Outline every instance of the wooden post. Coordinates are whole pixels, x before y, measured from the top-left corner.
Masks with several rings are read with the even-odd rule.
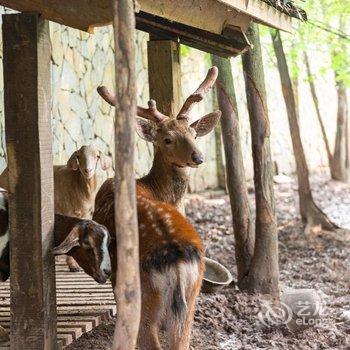
[[[238,111],[235,93],[230,60],[212,55],[212,64],[218,67],[219,73],[216,84],[217,97],[219,108],[222,112],[221,123],[221,129],[225,153],[227,186],[230,198],[232,217],[235,239],[236,260],[238,285],[241,287],[241,283],[244,277],[249,271],[250,266],[254,250],[254,226],[250,208],[244,168],[239,127]]]
[[[150,40],[148,43],[148,62],[149,84],[150,97],[156,101],[158,109],[164,114],[174,118],[180,109],[181,91],[180,55],[180,44],[176,42],[168,40],[159,40],[154,36],[151,35]]]
[[[158,110],[169,117],[174,118],[178,113],[181,107],[181,80],[180,57],[180,44],[170,40],[161,40],[154,35],[150,35],[150,40],[148,43],[148,64],[149,88],[150,98],[156,101]],[[185,208],[184,197],[178,205],[178,210],[185,216]]]
[[[130,0],[114,0],[114,24],[116,87],[115,146],[116,173],[115,178],[115,217],[118,267],[117,272],[117,282],[115,290],[117,301],[117,319],[113,342],[113,350],[124,350],[135,349],[140,319],[141,301],[139,266],[139,250],[138,229],[136,211],[134,165],[135,120],[136,112],[135,43],[135,29],[134,2]]]
[[[9,173],[10,214],[11,286],[11,349],[16,350],[30,349],[37,350],[45,349],[49,350],[57,348],[56,329],[56,300],[54,258],[50,251],[53,244],[53,230],[54,218],[53,195],[52,138],[50,108],[50,57],[49,24],[34,13],[3,15],[4,77],[4,92],[6,133]]]
[[[251,24],[247,32],[248,40],[252,43],[253,48],[242,55],[242,59],[246,90],[248,108],[251,128],[252,148],[254,168],[254,176],[256,207],[256,230],[254,254],[249,272],[241,284],[245,289],[254,292],[266,293],[274,295],[278,295],[279,291],[279,278],[277,232],[277,227],[275,215],[275,204],[273,186],[273,166],[271,158],[270,143],[270,129],[266,98],[262,56],[260,42],[258,24]]]

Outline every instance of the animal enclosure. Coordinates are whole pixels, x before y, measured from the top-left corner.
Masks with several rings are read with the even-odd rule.
[[[115,252],[119,262],[116,273],[117,319],[114,347],[135,348],[141,305],[136,197],[136,188],[134,174],[134,118],[138,110],[136,97],[134,33],[136,28],[149,32],[148,59],[150,90],[150,97],[156,100],[163,114],[173,117],[180,110],[178,119],[185,119],[190,108],[202,99],[210,84],[205,84],[180,107],[179,44],[182,43],[224,57],[236,56],[249,50],[245,70],[250,73],[246,78],[252,124],[256,127],[254,155],[256,180],[258,215],[265,233],[273,229],[276,237],[276,225],[273,212],[273,198],[268,128],[269,124],[264,97],[262,73],[257,66],[258,42],[254,42],[257,30],[256,23],[261,23],[281,30],[291,30],[291,16],[304,19],[305,14],[294,6],[289,10],[263,1],[255,0],[249,2],[208,0],[190,4],[186,0],[175,6],[172,1],[158,2],[143,0],[135,3],[131,0],[109,1],[84,1],[53,0],[47,1],[1,0],[0,4],[22,12],[3,15],[4,71],[4,89],[10,213],[11,249],[11,301],[6,307],[4,319],[8,325],[8,315],[11,310],[10,333],[10,349],[56,349],[59,340],[61,345],[66,345],[81,333],[80,329],[63,331],[60,325],[63,309],[66,316],[75,316],[75,306],[80,305],[74,297],[69,297],[66,309],[61,302],[63,297],[60,292],[65,280],[58,264],[56,279],[54,258],[51,252],[53,245],[54,200],[53,189],[51,111],[49,20],[93,33],[93,26],[114,23],[116,94],[114,104],[116,108],[115,129],[115,191],[113,200],[115,207],[115,238],[118,242]],[[213,115],[208,115],[192,126],[199,136],[206,131],[206,124],[210,124]],[[101,306],[93,307],[95,298],[99,301],[101,296],[93,290],[91,300],[87,307],[94,309],[92,317],[98,317]],[[105,310],[112,315],[116,309],[110,305],[111,297],[108,293]],[[197,165],[204,161],[195,151],[191,161]],[[276,266],[271,266],[269,280],[276,280]],[[267,284],[262,288],[269,292],[276,292],[276,286]],[[257,260],[250,273],[255,275],[261,266]],[[81,278],[82,288],[90,287],[87,279]],[[150,102],[149,109],[155,112],[155,104]],[[253,288],[253,278],[245,283]],[[89,325],[77,327],[86,330]],[[5,285],[4,295],[9,295]],[[63,334],[72,334],[71,339]],[[261,192],[268,193],[267,198]],[[199,293],[199,281],[196,289]],[[190,160],[186,165],[193,165]],[[218,119],[219,113],[213,116]]]

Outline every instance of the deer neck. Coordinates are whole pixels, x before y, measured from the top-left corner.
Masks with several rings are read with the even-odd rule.
[[[186,168],[180,168],[166,161],[159,151],[155,150],[153,165],[149,173],[137,181],[151,191],[155,199],[172,204],[178,209],[182,211],[184,196],[186,192],[189,180],[189,170]]]

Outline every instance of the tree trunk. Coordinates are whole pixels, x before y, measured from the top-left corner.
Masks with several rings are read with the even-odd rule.
[[[286,106],[292,142],[296,165],[298,184],[299,201],[300,213],[303,221],[307,224],[306,228],[307,230],[314,226],[321,225],[323,229],[332,230],[336,227],[320,209],[316,205],[313,200],[309,178],[309,172],[303,148],[297,116],[294,95],[291,81],[279,31],[271,30],[271,35],[276,56],[279,70],[283,94]]]
[[[346,123],[346,134],[345,138],[346,150],[346,160],[345,165],[346,163],[346,167],[349,171],[350,167],[350,139],[349,141],[350,135],[349,123],[349,119],[347,116]],[[348,113],[347,114],[348,116]]]
[[[347,182],[350,176],[349,174],[348,157],[348,152],[347,146],[348,142],[347,117],[347,111],[348,107],[347,100],[346,89],[344,85],[341,81],[336,81],[336,87],[338,100],[337,123],[336,136],[334,152],[333,156],[333,160],[331,164],[331,171],[332,179]]]
[[[117,302],[117,318],[112,350],[128,350],[135,349],[137,340],[140,319],[141,301],[139,266],[139,248],[136,209],[136,199],[134,169],[134,152],[136,101],[135,56],[135,23],[133,1],[129,0],[113,0],[114,15],[115,62],[116,78],[116,91],[117,97],[116,101],[115,132],[115,159],[117,171],[115,177],[115,220],[117,245],[117,281],[115,291]]]
[[[268,293],[274,295],[279,295],[279,277],[277,231],[273,185],[273,165],[271,160],[270,143],[270,129],[267,109],[263,66],[258,25],[256,24],[251,24],[247,32],[248,40],[254,45],[252,49],[242,55],[243,68],[246,88],[247,102],[251,127],[252,147],[254,170],[255,198],[256,202],[256,223],[254,255],[252,261],[248,274],[241,283],[242,288],[252,292]]]
[[[222,148],[221,123],[217,123],[217,124],[214,130],[215,134],[216,159],[217,172],[218,182],[218,186],[220,189],[224,189],[227,194],[226,182],[225,171],[225,167],[223,159]],[[217,95],[216,88],[213,88],[213,95],[212,93],[213,101],[213,109],[215,110],[219,109],[217,98]],[[213,57],[212,60],[213,62]]]
[[[240,132],[236,99],[233,81],[231,65],[229,59],[212,56],[212,62],[219,68],[219,75],[216,84],[216,88],[219,108],[222,112],[221,123],[222,136],[225,150],[227,186],[230,198],[235,241],[236,263],[237,267],[238,285],[240,286],[245,276],[248,274],[254,250],[254,238],[253,221],[249,204],[241,146]]]
[[[308,79],[309,84],[312,97],[316,112],[317,117],[320,125],[323,138],[327,154],[329,166],[331,169],[332,160],[332,156],[326,131],[321,115],[319,107],[319,103],[312,74],[307,54],[304,50],[304,60],[306,68]]]
[[[337,120],[336,137],[332,163],[331,166],[331,173],[332,179],[345,182],[349,181],[350,177],[349,156],[348,112],[347,90],[344,84],[336,69],[335,70],[335,75],[337,96],[338,100]],[[342,13],[339,17],[339,30],[343,32],[346,27],[346,17]],[[346,52],[347,48],[344,42],[341,42],[339,50],[342,52]],[[337,52],[333,52],[332,57],[340,58]],[[343,71],[345,67],[343,63]]]

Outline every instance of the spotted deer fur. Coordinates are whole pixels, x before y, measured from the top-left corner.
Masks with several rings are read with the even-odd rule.
[[[142,299],[141,320],[138,341],[138,349],[149,350],[160,350],[159,331],[161,325],[165,326],[169,349],[174,350],[188,350],[195,306],[195,300],[200,290],[204,267],[202,241],[193,226],[170,204],[158,201],[148,189],[137,187],[137,206],[139,229],[141,293]],[[101,187],[97,194],[95,204],[94,220],[106,226],[112,237],[115,237],[114,206],[114,184],[107,180]],[[117,259],[116,252],[116,241],[112,238],[110,249],[112,264],[112,284],[114,289],[116,282]]]

